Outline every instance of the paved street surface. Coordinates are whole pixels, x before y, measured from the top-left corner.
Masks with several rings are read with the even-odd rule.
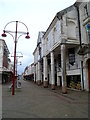
[[[68,90],[68,94],[63,94],[61,93],[61,89],[57,88],[56,90],[51,90],[51,88],[43,88],[43,86],[39,86],[34,83],[35,82],[30,81],[26,81],[22,80],[22,87],[21,89],[17,89],[15,90],[15,94],[16,95],[12,96],[12,92],[8,89],[9,84],[3,85],[3,92],[2,97],[3,105],[2,103],[3,108],[2,115],[3,113],[3,118],[88,118],[88,93],[86,92],[76,91]]]
[[[2,85],[0,83],[0,120],[2,117]]]

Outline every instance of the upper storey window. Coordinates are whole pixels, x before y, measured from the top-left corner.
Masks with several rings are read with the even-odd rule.
[[[48,38],[46,38],[46,50],[48,50]]]
[[[85,16],[88,17],[88,9],[87,5],[86,4],[84,8],[85,14]]]
[[[90,15],[90,2],[86,2],[88,3],[84,6],[84,13],[86,17],[89,17]]]
[[[53,39],[55,45],[56,42],[56,27],[54,27],[53,32]]]
[[[69,39],[76,39],[76,26],[74,22],[70,21],[68,21],[67,31],[67,35]]]

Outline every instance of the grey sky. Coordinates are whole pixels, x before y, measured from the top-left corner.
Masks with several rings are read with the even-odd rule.
[[[22,61],[22,66],[19,66],[18,64],[18,71],[19,73],[23,72],[23,71],[26,66],[32,64],[34,60],[33,61],[33,56],[32,54],[36,46],[38,36],[38,32],[41,31],[46,31],[46,30],[54,17],[56,14],[56,13],[69,6],[75,3],[76,0],[0,0],[0,33],[1,35],[4,28],[4,27],[8,22],[13,21],[20,21],[24,22],[27,26],[29,30],[30,35],[30,39],[25,39],[25,37],[24,35],[18,39],[17,47],[17,51],[22,52],[23,54],[23,58],[20,58],[19,61]],[[10,35],[8,34],[7,38],[5,38],[5,40],[9,49],[10,53],[13,54],[14,48],[14,41]],[[13,24],[9,25],[8,24],[8,29],[13,30],[15,30],[15,25]],[[18,29],[25,31],[25,29],[23,25],[20,25],[20,27]],[[12,60],[13,62],[13,57]]]

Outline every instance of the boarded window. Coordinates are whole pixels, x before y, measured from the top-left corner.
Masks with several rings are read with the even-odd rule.
[[[71,65],[74,65],[75,61],[75,48],[69,48],[68,50],[69,62]]]

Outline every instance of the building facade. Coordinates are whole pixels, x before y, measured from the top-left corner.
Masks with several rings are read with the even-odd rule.
[[[13,64],[9,58],[8,60],[8,82],[12,81],[13,79]]]
[[[82,2],[84,3],[80,3],[78,7],[78,5],[76,5],[78,8],[79,12],[80,26],[80,30],[81,36],[80,41],[81,39],[81,44],[79,52],[79,54],[82,58],[82,70],[83,72],[82,77],[83,85],[83,89],[85,89],[90,92],[90,2]]]
[[[55,89],[55,86],[59,86],[62,87],[62,92],[65,93],[67,92],[67,88],[90,91],[90,44],[90,13],[89,11],[90,7],[90,2],[76,2],[75,4],[57,13],[56,15],[47,29],[46,32],[39,32],[38,38],[37,41],[37,45],[33,53],[34,57],[34,63],[35,67],[34,76],[34,80],[39,86],[42,82],[44,87],[48,87],[48,85],[51,85],[51,89]]]
[[[45,32],[41,32],[43,31],[39,32],[37,41],[37,45],[33,53],[34,57],[34,82],[36,82],[39,86],[42,82],[43,84],[43,56],[44,52],[43,54],[44,49],[43,44],[43,36]]]
[[[12,71],[13,71],[11,66],[11,62],[9,58],[9,51],[7,46],[4,40],[0,39],[0,83],[4,83],[9,81],[12,80]]]
[[[34,80],[34,71],[35,67],[34,69],[34,63],[32,63],[32,64],[28,66],[25,68],[23,76],[25,80]]]

